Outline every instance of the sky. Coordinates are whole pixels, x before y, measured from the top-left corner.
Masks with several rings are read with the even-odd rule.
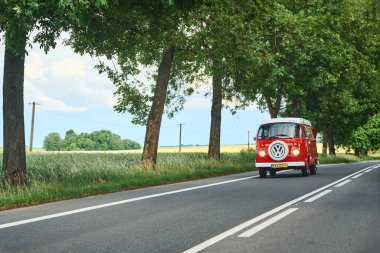
[[[105,129],[119,135],[123,139],[132,139],[143,145],[145,134],[145,126],[135,125],[131,123],[132,116],[127,113],[121,114],[114,111],[113,107],[117,102],[113,95],[115,87],[105,74],[100,75],[94,67],[99,61],[87,55],[82,56],[73,52],[71,48],[58,43],[57,47],[46,54],[36,45],[29,49],[25,64],[24,98],[25,124],[25,143],[29,146],[30,136],[32,107],[30,103],[35,102],[40,104],[36,106],[33,147],[38,148],[42,147],[44,138],[50,133],[58,132],[63,139],[67,130],[73,129],[76,133],[89,132]],[[179,123],[184,124],[182,128],[182,145],[208,145],[211,116],[211,98],[206,98],[201,95],[192,95],[184,105],[184,110],[178,113],[171,119],[164,115],[162,122],[159,142],[159,146],[177,146],[179,141]],[[256,108],[252,106],[233,115],[225,108],[222,113],[221,140],[221,145],[247,144],[248,130],[252,138],[257,129],[261,120],[270,118],[268,113],[262,113]],[[4,45],[0,44],[0,83],[3,83],[3,73]],[[1,129],[3,129],[3,118],[1,115],[0,122]],[[3,142],[3,133],[0,137],[1,147]],[[2,105],[2,95],[0,99]]]

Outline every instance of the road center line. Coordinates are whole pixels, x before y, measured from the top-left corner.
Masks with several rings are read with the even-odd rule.
[[[310,203],[318,199],[331,192],[333,190],[326,190],[322,192],[304,201],[304,202],[309,203]]]
[[[354,179],[355,179],[363,175],[365,173],[361,173],[359,174],[358,174],[352,177]]]
[[[287,216],[294,212],[298,210],[300,208],[291,208],[269,219],[262,223],[243,233],[238,236],[238,237],[242,237],[246,238],[251,236],[260,231],[271,225]]]
[[[346,180],[341,183],[334,186],[336,187],[340,187],[352,181],[350,180]]]
[[[373,167],[374,166],[370,166],[340,179],[334,182],[324,186],[309,193],[295,199],[275,208],[260,215],[239,225],[232,228],[224,232],[205,241],[183,252],[184,253],[196,253],[201,251],[211,246],[228,237],[233,235],[246,228],[282,210],[315,194],[335,185],[363,171]]]

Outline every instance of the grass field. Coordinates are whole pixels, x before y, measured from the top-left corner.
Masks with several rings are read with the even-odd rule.
[[[21,188],[13,188],[6,185],[0,185],[0,210],[15,207],[25,206],[59,200],[81,197],[95,194],[119,191],[191,180],[254,170],[254,156],[252,151],[236,153],[223,153],[220,162],[208,160],[206,153],[159,153],[158,158],[158,166],[154,169],[143,169],[139,167],[141,154],[115,154],[85,153],[53,154],[46,152],[27,154],[27,166],[29,181],[29,186]]]

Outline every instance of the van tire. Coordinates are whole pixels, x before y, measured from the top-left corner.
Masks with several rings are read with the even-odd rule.
[[[311,175],[315,175],[316,173],[317,167],[316,169],[316,164],[315,164],[311,166],[310,169],[310,173]]]
[[[270,176],[274,177],[275,175],[276,177],[276,170],[272,169],[270,169],[269,172],[270,172]]]
[[[309,175],[310,171],[308,166],[304,166],[306,167],[301,168],[302,176],[306,177],[307,176]]]
[[[267,174],[267,173],[266,169],[259,169],[259,173],[261,178],[265,178]]]

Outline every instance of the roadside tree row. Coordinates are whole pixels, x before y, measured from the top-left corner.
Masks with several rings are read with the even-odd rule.
[[[24,62],[28,46],[35,41],[47,51],[54,47],[58,36],[64,30],[71,35],[64,43],[73,47],[77,53],[96,56],[106,60],[97,65],[99,72],[106,73],[115,85],[117,101],[114,110],[121,113],[128,112],[134,116],[133,123],[146,125],[146,133],[141,164],[148,168],[155,168],[161,122],[164,113],[171,117],[182,109],[187,97],[203,88],[211,80],[212,91],[208,95],[212,96],[209,150],[209,159],[220,160],[221,109],[228,108],[233,113],[254,103],[274,117],[283,116],[295,116],[309,118],[323,136],[325,151],[328,144],[331,155],[335,153],[334,144],[359,149],[353,137],[368,120],[380,110],[380,76],[379,71],[380,37],[379,2],[375,0],[302,1],[232,0],[128,0],[124,1],[108,0],[64,0],[46,1],[34,0],[26,1],[9,0],[0,2],[0,32],[4,32],[5,54],[4,60],[3,99],[4,138],[3,169],[8,184],[25,184],[26,178],[23,103]],[[147,75],[146,81],[138,78],[141,72]]]

